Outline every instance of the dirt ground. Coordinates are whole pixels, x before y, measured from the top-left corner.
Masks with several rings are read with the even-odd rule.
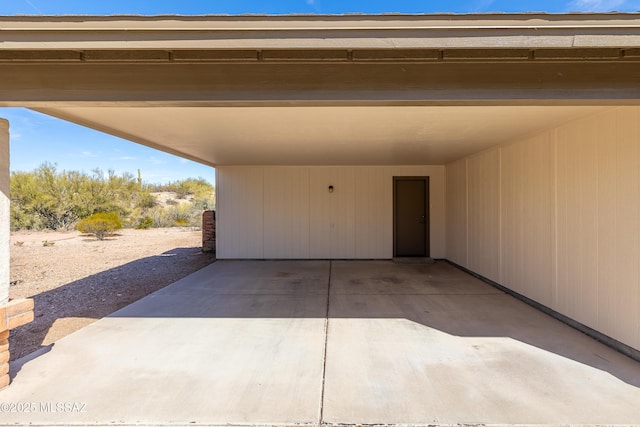
[[[139,230],[126,229],[103,241],[75,232],[19,232],[11,234],[11,274],[10,299],[25,298],[35,298],[35,321],[13,330],[10,337],[10,348],[12,360],[22,357],[63,337],[133,302],[202,268],[215,261],[215,255],[201,252],[201,232],[186,228]]]

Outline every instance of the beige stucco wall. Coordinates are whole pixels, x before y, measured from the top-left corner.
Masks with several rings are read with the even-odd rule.
[[[9,198],[9,180],[10,176],[9,153],[9,122],[0,118],[0,305],[8,301],[10,276],[9,271],[10,253],[10,221]]]
[[[607,110],[513,143],[501,146],[447,165],[447,258],[634,348],[640,349],[640,107],[621,107]]]
[[[393,176],[430,176],[430,246],[432,258],[445,257],[445,223],[444,166],[302,166],[298,167],[274,166],[218,166],[216,170],[217,198],[217,257],[223,258],[366,259],[387,259],[393,257]],[[328,193],[328,185],[334,185],[334,193]]]

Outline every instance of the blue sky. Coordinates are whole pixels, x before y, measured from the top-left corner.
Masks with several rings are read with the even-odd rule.
[[[570,12],[629,12],[640,11],[640,0],[577,0],[561,1],[555,0],[525,1],[509,0],[423,1],[343,0],[278,0],[274,1],[212,0],[0,0],[0,15],[138,14],[145,15],[170,14],[198,15],[207,14],[279,14],[294,13],[317,14],[366,13],[426,13],[539,12],[557,13]],[[17,108],[0,108],[0,116],[9,120],[11,125],[11,158],[12,170],[29,171],[46,161],[56,163],[60,169],[89,171],[97,167],[107,170],[136,173],[140,168],[144,181],[152,183],[163,183],[191,177],[202,177],[214,183],[213,169],[203,165],[141,146],[128,141],[52,118],[29,110]]]
[[[301,13],[347,13],[351,12],[370,13],[399,12],[406,13],[459,12],[512,12],[543,11],[555,13],[573,11],[635,11],[640,9],[640,0],[542,0],[538,1],[494,0],[439,1],[433,0],[412,1],[354,0],[277,0],[273,1],[255,0],[251,1],[241,0],[107,0],[2,0],[0,6],[0,14],[183,14],[230,14],[251,13],[266,14]]]
[[[59,169],[92,171],[96,166],[104,171],[113,170],[118,173],[127,172],[137,175],[137,169],[141,170],[143,181],[150,183],[164,183],[192,177],[196,178],[201,177],[212,183],[214,182],[214,170],[210,167],[118,138],[26,109],[16,108],[0,108],[0,116],[10,121],[11,171],[31,171],[46,161],[56,163]]]

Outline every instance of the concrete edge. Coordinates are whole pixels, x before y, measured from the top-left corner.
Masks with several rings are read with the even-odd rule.
[[[181,423],[172,423],[170,422],[161,424],[141,422],[142,423],[121,423],[117,422],[105,423],[88,423],[73,423],[47,424],[31,423],[27,424],[32,427],[54,427],[58,426],[71,427],[84,427],[89,426],[96,427],[107,426],[111,427],[115,426],[122,427],[160,427],[164,426],[169,427],[326,427],[330,426],[326,424],[310,423],[293,423],[287,424],[267,423],[247,424],[237,423],[219,424],[191,423],[187,424]],[[0,422],[0,427],[21,425],[23,424],[7,424]],[[467,426],[457,424],[450,427],[474,427],[476,425]],[[354,424],[353,427],[363,427],[366,425],[358,424]],[[428,427],[441,427],[436,425],[428,425]],[[442,427],[449,427],[448,425],[443,425]],[[414,427],[422,427],[422,425]]]
[[[449,423],[435,423],[417,424],[350,424],[322,423],[319,427],[552,427],[550,426],[557,427],[638,427],[634,424],[552,424],[524,424],[520,423],[510,424],[462,423],[457,423],[453,424]]]
[[[540,311],[585,334],[590,337],[636,361],[640,362],[640,351],[621,342],[609,336],[587,326],[544,305],[485,277],[447,259],[442,260],[455,267],[492,286],[514,297]]]
[[[120,427],[156,427],[160,426],[175,427],[550,427],[550,424],[496,424],[474,423],[440,423],[408,424],[365,424],[361,423],[357,424],[347,423],[323,423],[260,424],[244,424],[240,423],[218,424],[207,424],[195,423],[187,424],[181,423],[151,424],[145,423],[131,424],[127,423],[107,424],[100,423],[90,424],[84,423],[80,424],[68,423],[59,425],[74,427],[85,426],[93,426],[95,427],[116,425]],[[554,424],[553,427],[637,427],[638,424]],[[52,427],[52,424],[28,424],[33,427]],[[0,426],[15,426],[15,424],[6,424],[0,423]]]

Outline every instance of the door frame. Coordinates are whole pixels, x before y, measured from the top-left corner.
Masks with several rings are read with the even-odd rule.
[[[426,223],[425,230],[425,251],[426,257],[430,257],[430,181],[429,176],[394,176],[393,179],[393,258],[397,257],[397,237],[396,233],[397,229],[397,181],[414,180],[425,180],[425,219]]]

